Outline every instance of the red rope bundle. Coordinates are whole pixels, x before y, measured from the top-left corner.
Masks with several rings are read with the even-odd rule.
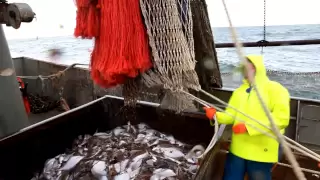
[[[77,0],[78,11],[77,12],[77,25],[75,31],[75,36],[77,37],[88,38],[95,37],[95,43],[91,58],[91,75],[94,81],[99,85],[105,87],[110,87],[124,83],[127,77],[134,78],[136,77],[141,73],[151,68],[152,64],[150,60],[148,39],[140,11],[139,0],[104,0],[100,1],[84,0]]]
[[[100,6],[98,4],[98,0],[76,0],[77,9],[76,26],[74,33],[75,37],[80,37],[90,39],[99,35],[99,14],[100,14],[99,10]]]

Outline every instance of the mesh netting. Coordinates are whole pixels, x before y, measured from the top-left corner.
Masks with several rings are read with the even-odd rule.
[[[218,64],[217,55],[214,45],[214,40],[208,14],[207,7],[205,0],[191,0],[191,6],[193,22],[193,33],[194,41],[195,57],[198,62],[196,68],[201,86],[204,89],[208,89],[211,87],[222,87],[222,81]]]
[[[58,100],[54,100],[48,96],[40,96],[39,94],[35,94],[29,93],[27,97],[30,104],[30,111],[34,114],[47,112],[56,108],[60,107],[60,101]]]
[[[188,88],[195,89],[199,89],[200,87],[198,77],[195,71],[195,66],[196,64],[194,51],[193,28],[190,1],[188,0],[140,0],[140,5],[144,18],[149,38],[149,42],[153,57],[153,65],[154,69],[142,75],[142,80],[147,87],[163,86],[165,89],[169,90],[165,95],[161,103],[162,107],[175,110],[175,111],[179,112],[186,109],[194,108],[192,100],[179,90],[187,91]]]
[[[74,107],[81,105],[93,100],[94,93],[93,90],[93,84],[90,78],[89,70],[74,68],[73,67],[80,64],[74,64],[66,68],[62,66],[52,64],[38,61],[31,61],[30,64],[35,63],[33,67],[38,67],[34,69],[26,69],[26,73],[29,74],[29,71],[33,71],[40,74],[44,74],[53,73],[50,75],[24,76],[20,76],[24,83],[29,85],[27,87],[28,98],[31,108],[31,113],[42,113],[47,112],[54,109],[64,111],[69,110],[69,106]],[[18,75],[23,73],[18,73]]]
[[[153,62],[154,68],[135,80],[129,80],[123,85],[121,89],[117,88],[113,88],[107,93],[122,95],[125,99],[125,105],[134,106],[139,94],[139,99],[149,100],[146,97],[153,99],[158,101],[157,97],[162,99],[161,104],[163,108],[172,109],[178,112],[185,109],[195,108],[192,101],[187,95],[176,90],[183,89],[185,92],[187,88],[196,89],[200,89],[199,80],[195,68],[196,63],[195,56],[200,63],[197,68],[201,83],[205,89],[213,86],[218,88],[222,85],[216,58],[216,53],[213,46],[214,42],[205,3],[201,1],[177,0],[164,1],[152,0],[140,0],[140,4],[149,38],[149,43],[153,56]],[[213,68],[209,70],[200,65],[205,64],[207,60],[211,61]],[[163,91],[155,90],[160,87],[170,90],[163,94]],[[195,48],[194,41],[197,43]],[[195,24],[192,23],[195,19]],[[114,89],[118,89],[116,92]],[[140,83],[142,80],[143,84]]]
[[[187,87],[187,88],[198,89],[199,85],[198,78],[195,71],[194,72],[196,61],[195,61],[191,11],[190,6],[190,2],[186,0],[140,0],[141,9],[144,16],[152,52],[153,56],[154,72],[158,75],[158,79],[153,79],[156,75],[151,72],[143,75],[144,80],[150,88],[156,84],[163,84],[165,88],[172,89],[179,89]]]

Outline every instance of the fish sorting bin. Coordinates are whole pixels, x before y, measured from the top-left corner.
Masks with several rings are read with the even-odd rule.
[[[123,100],[110,96],[98,101],[94,101],[33,125],[17,134],[11,136],[4,139],[0,140],[0,156],[2,162],[0,165],[0,179],[31,179],[37,173],[42,171],[45,161],[58,155],[64,153],[66,149],[71,148],[73,142],[79,135],[92,134],[96,132],[103,132],[127,124],[128,119],[133,124],[145,123],[153,129],[166,134],[170,134],[180,141],[192,145],[201,144],[205,146],[210,140],[214,132],[214,129],[205,118],[204,114],[194,112],[186,113],[179,115],[169,111],[159,109],[149,104],[143,104],[139,103],[133,111],[123,108]],[[134,112],[134,115],[129,115]]]

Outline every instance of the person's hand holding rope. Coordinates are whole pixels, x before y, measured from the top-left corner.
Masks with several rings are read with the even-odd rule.
[[[232,127],[233,132],[236,134],[238,134],[247,133],[247,129],[245,123],[241,122],[237,124]],[[205,109],[206,116],[210,121],[214,120],[216,115],[217,110],[213,107],[203,107],[204,111]],[[212,122],[211,124],[213,124]]]

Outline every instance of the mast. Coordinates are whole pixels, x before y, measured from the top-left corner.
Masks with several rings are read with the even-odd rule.
[[[7,136],[16,132],[24,128],[29,125],[28,119],[22,99],[22,96],[18,84],[16,74],[12,71],[12,73],[1,74],[0,79],[0,138]],[[24,3],[15,3],[9,4],[2,0],[1,0],[0,5],[1,9],[0,20],[1,24],[5,24],[14,28],[17,29],[19,28],[22,22],[30,22],[34,19],[34,14],[30,6]],[[0,71],[7,70],[13,70],[14,66],[10,53],[7,41],[4,33],[3,26],[0,26]]]

